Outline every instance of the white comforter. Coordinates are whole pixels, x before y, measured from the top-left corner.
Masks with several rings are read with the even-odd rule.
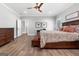
[[[74,41],[79,40],[79,34],[77,33],[71,33],[67,32],[55,31],[54,32],[50,31],[41,31],[40,34],[40,44],[41,48],[43,48],[47,42],[55,42],[68,41]]]

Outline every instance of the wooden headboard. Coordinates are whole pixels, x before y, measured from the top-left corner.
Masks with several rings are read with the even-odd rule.
[[[74,25],[79,25],[79,20],[73,20],[75,21],[71,21],[62,23],[62,26]]]

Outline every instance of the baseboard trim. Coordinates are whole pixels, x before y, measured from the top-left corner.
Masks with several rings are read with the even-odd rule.
[[[35,34],[26,34],[29,36],[35,36]]]
[[[23,34],[13,39],[15,40],[23,36],[24,35],[28,35],[24,33]]]

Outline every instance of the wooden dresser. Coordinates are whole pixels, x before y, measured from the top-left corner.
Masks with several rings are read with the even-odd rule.
[[[14,40],[14,28],[0,28],[0,46],[1,46],[11,41],[12,40]]]

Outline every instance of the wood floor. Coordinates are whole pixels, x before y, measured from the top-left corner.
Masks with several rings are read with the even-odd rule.
[[[8,55],[9,56],[79,56],[79,49],[41,49],[34,47],[31,46],[31,39],[34,37],[30,37],[26,35],[22,35],[22,36],[16,39],[14,40],[16,41],[13,41],[10,43],[1,47],[0,48],[0,53],[3,53]]]

